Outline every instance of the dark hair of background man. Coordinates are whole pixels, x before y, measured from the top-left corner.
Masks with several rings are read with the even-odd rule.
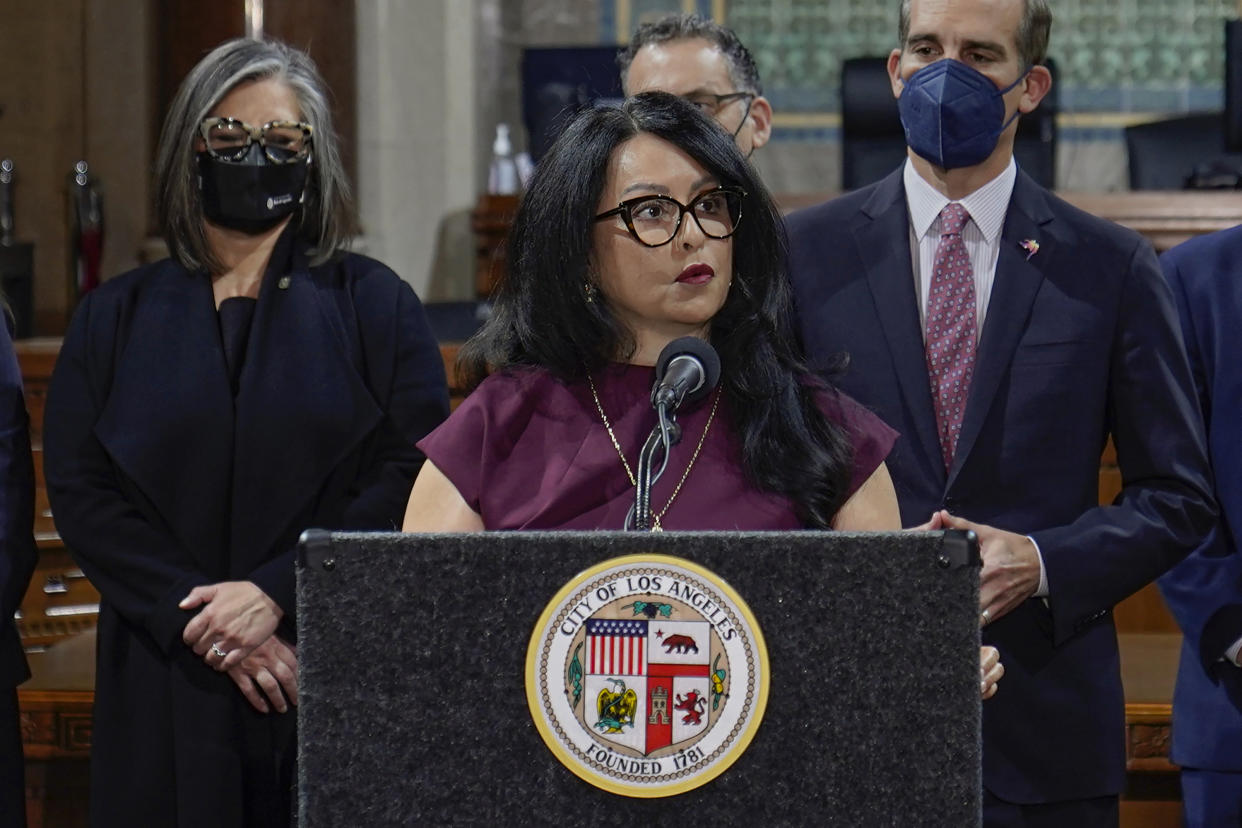
[[[732,30],[697,14],[668,15],[656,21],[640,24],[627,48],[619,53],[617,59],[624,87],[629,68],[637,52],[646,45],[693,39],[703,39],[717,46],[727,59],[729,75],[737,90],[758,95],[764,94],[757,67],[750,52],[741,42]]]

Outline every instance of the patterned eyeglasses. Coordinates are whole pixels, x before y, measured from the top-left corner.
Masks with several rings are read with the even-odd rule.
[[[237,162],[243,160],[255,140],[259,143],[268,159],[276,164],[291,163],[304,159],[309,153],[313,134],[313,127],[307,123],[290,121],[271,121],[259,128],[233,118],[208,117],[201,122],[199,132],[204,141],[209,154],[223,160]]]

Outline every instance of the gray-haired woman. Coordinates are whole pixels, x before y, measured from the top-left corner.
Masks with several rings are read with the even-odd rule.
[[[413,291],[381,263],[341,251],[351,225],[348,193],[321,79],[307,55],[279,43],[235,39],[216,48],[190,72],[173,102],[162,133],[157,169],[157,204],[172,258],[115,278],[87,296],[74,316],[54,374],[45,413],[46,475],[57,527],[101,595],[90,801],[93,825],[280,825],[291,817],[296,687],[293,547],[305,527],[396,528],[422,457],[413,444],[446,416],[448,404],[440,355]]]

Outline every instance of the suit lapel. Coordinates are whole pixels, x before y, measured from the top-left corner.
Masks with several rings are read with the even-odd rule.
[[[233,434],[232,394],[224,361],[209,279],[205,275],[189,273],[171,260],[159,267],[137,300],[115,368],[111,389],[96,426],[96,435],[117,466],[134,483],[186,548],[193,551],[206,573],[220,575],[226,535],[218,516],[227,513]]]
[[[1041,266],[1052,259],[1053,237],[1042,226],[1053,220],[1042,190],[1020,170],[1002,233],[994,283],[978,348],[973,378],[949,481],[950,487],[973,448],[1002,380],[1007,373],[1019,341],[1027,329],[1034,300],[1044,278]],[[1028,239],[1038,242],[1041,248],[1039,257],[1028,253],[1022,246]]]
[[[333,297],[340,289],[326,290],[316,282],[300,251],[287,252],[274,254],[263,284],[248,344],[238,392],[232,540],[235,569],[244,571],[271,556],[270,546],[312,502],[330,473],[380,421],[382,414],[351,358],[350,338]]]
[[[922,333],[911,263],[909,219],[902,182],[902,172],[900,168],[881,183],[863,209],[865,219],[855,228],[855,235],[884,338],[888,346],[901,395],[917,432],[906,438],[917,443],[932,469],[943,469],[927,370]]]

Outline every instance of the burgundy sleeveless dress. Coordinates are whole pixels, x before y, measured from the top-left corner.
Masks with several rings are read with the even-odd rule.
[[[565,384],[542,369],[529,368],[491,375],[472,392],[443,424],[417,444],[454,485],[489,530],[622,529],[635,491],[598,411],[588,382]],[[720,401],[696,460],[685,473],[706,426],[715,400],[715,392],[678,412],[683,438],[672,449],[666,471],[652,489],[651,508],[665,530],[784,530],[804,528],[789,498],[755,489],[743,476],[740,445],[725,401]],[[601,404],[631,470],[636,470],[639,450],[657,421],[649,400],[655,370],[650,367],[614,364],[601,371],[594,380]],[[880,466],[898,434],[852,399],[828,389],[817,396],[824,415],[845,428],[855,453],[849,491],[850,495]]]

